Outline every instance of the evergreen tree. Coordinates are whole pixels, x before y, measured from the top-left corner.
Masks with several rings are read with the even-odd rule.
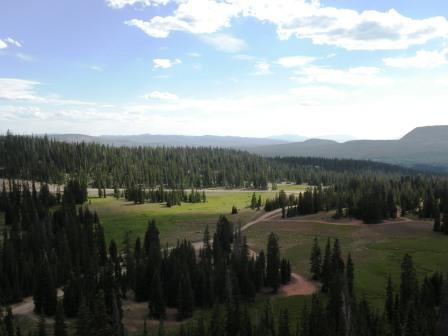
[[[289,310],[285,309],[280,313],[278,324],[278,331],[277,336],[290,336],[289,316],[288,311]]]
[[[440,212],[440,208],[438,204],[435,205],[434,214],[434,222],[433,231],[436,232],[440,232],[441,230],[441,223]]]
[[[322,261],[321,250],[317,239],[315,236],[313,243],[313,245],[310,258],[310,271],[314,280],[319,280],[321,277],[321,265]]]
[[[80,305],[77,319],[76,324],[76,336],[83,336],[91,334],[93,321],[92,322],[91,315],[92,313],[87,304],[86,300],[83,298]]]
[[[274,292],[278,292],[277,291],[280,285],[280,276],[279,272],[280,268],[280,254],[278,242],[278,237],[273,233],[271,233],[268,238],[267,251],[267,255],[266,278],[266,285],[272,288]]]
[[[67,336],[66,326],[64,316],[63,306],[61,301],[58,301],[54,325],[54,336]]]
[[[37,272],[34,293],[33,297],[35,305],[35,311],[40,314],[45,314],[50,316],[55,314],[56,310],[57,302],[57,292],[53,276],[50,267],[49,262],[47,256],[41,258],[41,264]]]
[[[191,317],[193,312],[194,304],[194,298],[191,285],[190,278],[188,274],[182,274],[180,280],[178,290],[178,319],[181,320]]]
[[[348,291],[351,297],[353,297],[354,293],[354,264],[350,252],[347,259],[346,277],[347,281],[347,285]]]
[[[114,330],[112,329],[110,316],[107,313],[105,302],[104,292],[101,289],[96,295],[94,300],[92,312],[93,318],[94,323],[92,323],[92,330],[90,331],[90,335],[95,336],[109,336],[114,334]]]
[[[250,208],[253,209],[257,208],[257,199],[255,193],[252,194],[252,195]]]
[[[38,321],[38,331],[37,336],[47,336],[46,327],[45,319],[44,315],[41,314]]]
[[[327,292],[328,290],[332,275],[331,264],[331,254],[330,239],[328,239],[326,245],[324,258],[321,271],[322,286],[322,290],[323,292]]]
[[[159,319],[164,319],[166,311],[165,305],[165,301],[163,296],[163,292],[161,280],[158,272],[155,272],[150,286],[151,288],[149,302],[149,308],[150,316]]]
[[[386,293],[385,311],[387,322],[392,325],[393,320],[395,312],[394,311],[394,293],[392,280],[390,275],[389,275],[387,284]]]
[[[400,296],[400,300],[402,308],[402,313],[406,313],[411,305],[418,294],[418,289],[417,276],[412,257],[408,254],[406,254],[403,259],[401,266],[401,277]]]

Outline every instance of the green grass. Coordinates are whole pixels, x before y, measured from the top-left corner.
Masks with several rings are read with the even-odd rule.
[[[353,226],[339,226],[328,224],[280,222],[274,223],[264,223],[251,227],[246,233],[250,245],[256,250],[265,249],[266,235],[273,230],[278,234],[283,255],[290,259],[292,263],[293,270],[309,277],[309,256],[314,236],[318,238],[323,252],[327,238],[339,238],[345,257],[350,251],[355,262],[356,290],[358,297],[364,297],[378,309],[382,309],[387,278],[390,273],[398,286],[402,258],[407,253],[412,255],[420,279],[435,271],[448,271],[448,265],[445,258],[448,253],[448,238],[443,235],[432,233],[430,223],[422,223],[417,227],[409,227],[406,223],[390,225],[357,227]]]
[[[261,215],[264,211],[255,211],[247,208],[250,203],[252,192],[220,192],[215,191],[207,193],[207,203],[186,203],[168,209],[165,204],[147,204],[138,205],[122,200],[117,200],[111,197],[105,198],[91,198],[89,207],[97,212],[104,227],[107,240],[114,239],[118,244],[122,243],[125,232],[129,231],[133,237],[142,236],[146,230],[149,219],[155,219],[159,230],[162,244],[175,244],[178,239],[186,239],[194,241],[201,239],[204,228],[208,224],[212,231],[220,214],[226,214],[235,224],[244,223]],[[272,197],[273,193],[269,192],[257,193],[257,198],[260,193],[263,200],[268,197]],[[240,210],[238,215],[230,215],[231,209],[234,204]]]
[[[277,184],[277,190],[274,191],[279,192],[280,190],[289,191],[297,191],[297,192],[301,191],[305,191],[309,186],[304,184],[300,185],[288,183],[280,183],[282,184]]]

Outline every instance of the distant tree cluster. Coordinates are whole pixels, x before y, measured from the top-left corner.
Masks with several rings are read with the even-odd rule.
[[[334,216],[337,220],[343,217],[360,219],[369,224],[375,224],[387,219],[392,219],[409,214],[417,215],[422,218],[435,218],[434,231],[444,231],[443,221],[447,218],[446,214],[448,207],[448,180],[443,177],[406,176],[399,179],[377,178],[364,177],[345,179],[334,185],[323,188],[319,187],[310,188],[298,196],[288,195],[283,190],[272,199],[266,200],[264,210],[269,211],[282,208],[283,217],[291,217],[315,213],[322,210],[337,210]]]
[[[181,203],[205,203],[207,199],[205,191],[200,191],[193,189],[189,192],[187,192],[183,189],[177,190],[178,189],[166,190],[162,186],[157,189],[151,189],[147,190],[141,185],[138,186],[132,186],[126,189],[124,193],[124,196],[127,201],[131,201],[136,204],[151,203],[166,203],[168,207],[177,205],[181,205]]]
[[[444,233],[444,234],[448,235],[448,203],[444,203],[443,208],[441,205],[438,201],[435,200],[433,201],[434,209],[432,214],[434,218],[434,222],[433,231],[436,232]]]

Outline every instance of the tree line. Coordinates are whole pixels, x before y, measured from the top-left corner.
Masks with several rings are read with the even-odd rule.
[[[196,147],[192,148],[138,147],[118,147],[89,143],[68,143],[52,140],[46,137],[22,136],[9,133],[0,137],[0,177],[41,181],[47,183],[66,184],[69,177],[87,182],[90,187],[97,188],[103,193],[105,188],[129,188],[140,185],[146,188],[153,189],[162,186],[172,189],[180,189],[216,187],[238,188],[243,187],[266,189],[269,182],[293,181],[313,185],[331,185],[341,182],[345,182],[352,177],[369,176],[386,176],[395,178],[419,175],[417,171],[386,164],[367,161],[309,158],[265,158],[242,151],[228,149]]]
[[[132,201],[136,204],[151,203],[166,203],[168,207],[176,205],[181,205],[181,203],[205,203],[207,199],[205,191],[200,191],[193,189],[189,192],[187,192],[183,189],[179,189],[165,190],[163,185],[156,189],[146,189],[141,185],[136,186],[132,186],[126,189],[123,194],[124,198],[128,201]],[[120,198],[119,194],[116,198]]]
[[[389,219],[395,219],[401,216],[413,215],[423,218],[435,218],[434,231],[448,231],[448,225],[443,225],[448,219],[448,181],[445,177],[425,176],[403,176],[397,179],[384,177],[354,177],[326,187],[312,187],[297,196],[291,195],[287,196],[284,191],[280,191],[274,198],[266,200],[264,209],[268,212],[282,207],[283,217],[291,217],[316,213],[322,210],[326,211],[335,210],[334,218],[357,218],[368,224],[374,224]]]

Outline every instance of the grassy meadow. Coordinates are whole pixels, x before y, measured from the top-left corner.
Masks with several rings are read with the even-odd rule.
[[[226,215],[235,223],[243,224],[263,214],[263,210],[257,211],[249,208],[250,203],[253,192],[239,191],[209,191],[207,195],[207,203],[182,203],[182,205],[169,208],[164,204],[155,203],[135,204],[121,199],[117,200],[111,197],[105,198],[91,198],[89,207],[97,212],[104,227],[107,240],[114,239],[119,245],[123,240],[125,232],[129,232],[134,237],[143,235],[146,230],[149,219],[155,219],[159,230],[162,244],[175,244],[178,239],[186,239],[194,241],[201,240],[204,228],[208,224],[212,231],[220,213]],[[257,198],[259,194],[263,199],[274,196],[274,192],[256,192]],[[239,209],[238,215],[230,215],[233,204]]]
[[[278,234],[283,255],[290,259],[294,271],[305,276],[309,276],[309,256],[314,237],[318,238],[323,254],[327,238],[340,240],[344,256],[351,252],[355,265],[355,286],[358,297],[364,297],[378,309],[382,309],[386,283],[388,274],[392,276],[397,287],[400,275],[400,266],[403,256],[407,253],[412,255],[418,273],[421,279],[426,275],[436,271],[448,271],[446,260],[448,253],[447,237],[432,232],[432,221],[400,222],[391,224],[373,225],[357,225],[309,223],[302,219],[298,221],[280,219],[275,221],[260,223],[248,229],[245,233],[252,248],[257,251],[265,248],[267,234],[272,231]]]

